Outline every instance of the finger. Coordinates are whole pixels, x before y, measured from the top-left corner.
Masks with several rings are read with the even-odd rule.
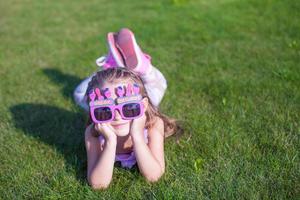
[[[98,124],[95,124],[95,130],[102,133],[103,131],[103,127],[100,123],[96,123]]]
[[[102,127],[104,128],[108,128],[108,124],[106,123],[102,123]]]
[[[102,125],[103,129],[107,131],[115,133],[114,132],[114,130],[110,124],[111,123],[103,123]]]
[[[94,126],[95,129],[98,130],[99,130],[100,126],[99,127],[100,124],[99,123],[95,123]]]
[[[114,132],[114,130],[112,126],[110,126],[112,125],[108,123],[107,125],[106,123],[106,127],[111,131]]]

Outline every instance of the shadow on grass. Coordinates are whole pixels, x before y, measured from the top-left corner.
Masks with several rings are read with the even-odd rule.
[[[41,104],[35,104],[25,103],[14,106],[10,108],[14,118],[15,126],[23,130],[25,134],[32,136],[53,147],[64,156],[67,163],[67,167],[73,168],[76,172],[76,177],[80,180],[84,180],[86,177],[86,159],[84,143],[84,136],[85,120],[83,114],[75,113],[55,107]]]
[[[63,85],[62,94],[67,98],[73,98],[73,96],[72,95],[75,88],[82,80],[79,78],[75,76],[67,74],[65,74],[58,70],[49,68],[47,69],[43,69],[43,73],[47,75],[52,81],[58,85]]]
[[[43,142],[52,146],[59,152],[62,154],[67,162],[67,167],[72,168],[76,171],[76,177],[80,180],[85,180],[86,176],[86,157],[84,141],[85,118],[84,113],[77,113],[52,106],[40,104],[29,103],[25,103],[14,106],[10,108],[14,118],[15,126],[23,130],[25,134],[35,137]],[[76,86],[82,80],[75,76],[62,73],[58,70],[49,68],[43,70],[43,73],[47,75],[52,81],[58,85],[63,85],[62,93],[67,98],[72,98],[73,91]]]
[[[74,170],[76,173],[76,178],[80,181],[86,182],[86,173],[87,161],[84,140],[84,133],[86,122],[85,113],[79,113],[73,112],[52,106],[42,104],[26,103],[16,105],[10,108],[10,110],[13,115],[14,121],[16,128],[22,129],[24,133],[52,146],[63,155],[67,163],[67,167]],[[46,69],[42,71],[54,82],[59,85],[64,85],[62,92],[66,98],[72,98],[73,91],[77,84],[82,80],[77,77],[63,73],[54,69]],[[114,166],[121,168],[120,163],[116,162]],[[137,171],[137,167],[133,167],[130,171]]]
[[[75,171],[77,179],[82,182],[86,182],[86,175],[87,161],[84,140],[84,132],[86,120],[84,114],[76,113],[55,107],[41,104],[36,104],[24,103],[11,107],[10,110],[13,115],[16,128],[23,129],[24,133],[54,147],[57,151],[63,155],[67,163],[68,168]],[[136,165],[128,171],[130,171],[137,175],[138,169]],[[115,166],[120,169],[122,168],[120,163],[116,161]]]

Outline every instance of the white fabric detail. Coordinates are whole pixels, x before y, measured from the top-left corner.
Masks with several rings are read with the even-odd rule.
[[[165,78],[161,72],[156,68],[152,66],[150,71],[146,74],[140,77],[143,81],[150,100],[154,106],[158,107],[164,95],[165,91],[167,87],[167,82]],[[78,105],[86,111],[88,112],[89,111],[89,107],[87,103],[87,98],[85,95],[86,91],[88,87],[88,84],[96,73],[95,73],[90,76],[82,81],[76,88],[74,91],[74,99],[77,105]],[[102,58],[101,56],[99,59]]]

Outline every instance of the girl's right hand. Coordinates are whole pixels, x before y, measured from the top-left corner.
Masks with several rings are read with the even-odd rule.
[[[95,130],[100,133],[104,136],[106,140],[115,141],[117,140],[117,137],[113,130],[113,129],[110,124],[106,123],[98,123],[96,124],[95,125]]]

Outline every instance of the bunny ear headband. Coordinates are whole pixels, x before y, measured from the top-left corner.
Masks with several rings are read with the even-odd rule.
[[[116,100],[117,104],[119,104],[130,101],[138,101],[142,99],[142,97],[140,94],[140,89],[137,83],[131,84],[129,83],[126,87],[124,86],[118,86],[114,91],[118,97]],[[99,88],[95,88],[89,93],[90,105],[89,103],[90,106],[103,105],[114,104],[115,101],[111,98],[111,91],[107,88],[100,90]]]

